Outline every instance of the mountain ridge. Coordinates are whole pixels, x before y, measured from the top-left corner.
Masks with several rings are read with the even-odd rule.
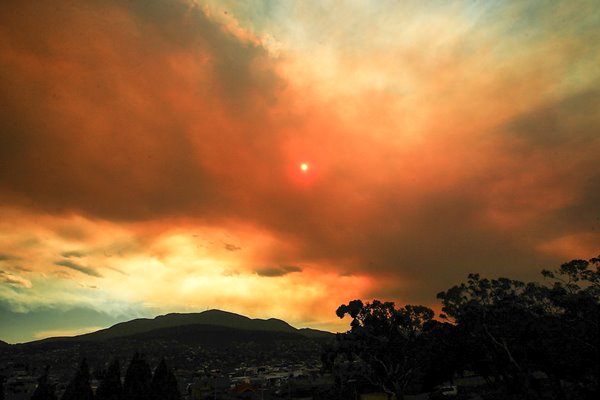
[[[297,329],[286,322],[277,318],[261,319],[254,319],[235,313],[216,309],[212,309],[197,313],[170,313],[150,318],[140,318],[118,323],[110,327],[93,332],[69,337],[53,337],[25,343],[42,343],[63,341],[68,342],[74,341],[95,342],[138,335],[162,329],[168,329],[193,325],[203,325],[236,329],[241,331],[272,332],[281,332],[291,334],[298,334],[304,337],[314,339],[333,337],[334,333],[308,328]]]

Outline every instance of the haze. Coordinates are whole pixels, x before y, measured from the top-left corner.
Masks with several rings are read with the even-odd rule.
[[[381,299],[436,306],[435,294],[462,280],[470,272],[521,279],[540,279],[539,271],[571,259],[598,256],[600,238],[600,11],[595,1],[349,1],[345,2],[197,1],[44,1],[3,1],[0,16],[0,339],[15,343],[54,335],[82,333],[140,316],[218,308],[258,318],[279,317],[297,326],[346,331],[349,322],[336,319],[335,308],[353,299]]]

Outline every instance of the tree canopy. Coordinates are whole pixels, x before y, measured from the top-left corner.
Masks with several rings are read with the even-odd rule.
[[[335,343],[323,353],[324,365],[334,372],[339,386],[362,380],[378,387],[390,397],[394,395],[400,400],[409,386],[421,384],[421,391],[451,380],[458,373],[472,371],[486,379],[489,388],[500,398],[531,399],[555,398],[560,399],[599,399],[600,359],[600,257],[587,260],[573,260],[552,271],[542,270],[543,282],[524,282],[503,277],[493,279],[483,278],[478,274],[469,274],[466,281],[437,294],[443,305],[439,321],[435,319],[433,311],[427,307],[408,305],[397,308],[394,303],[375,300],[370,303],[354,300],[340,306],[335,314],[341,318],[347,315],[352,318],[349,332],[337,335]]]
[[[427,307],[407,305],[397,309],[393,302],[381,302],[377,300],[366,304],[359,300],[353,300],[349,304],[340,306],[335,314],[341,318],[348,314],[352,319],[350,331],[337,336],[337,343],[331,363],[339,369],[346,369],[348,374],[365,377],[370,383],[377,386],[390,396],[395,395],[397,399],[402,399],[407,386],[425,362],[427,341],[425,338],[426,326],[434,317],[434,312]]]
[[[121,400],[123,395],[123,388],[121,380],[121,370],[119,361],[115,359],[110,365],[106,371],[102,373],[102,380],[96,391],[96,400]]]
[[[61,399],[62,400],[94,400],[94,395],[90,385],[90,374],[88,365],[86,360],[83,359],[74,377],[68,385]]]

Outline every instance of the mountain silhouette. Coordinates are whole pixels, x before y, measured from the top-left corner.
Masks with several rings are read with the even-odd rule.
[[[214,348],[230,345],[234,343],[246,343],[250,342],[262,344],[272,343],[276,341],[302,340],[307,338],[299,333],[267,330],[246,330],[214,325],[193,324],[181,326],[157,329],[120,338],[111,339],[111,341],[126,340],[134,342],[147,342],[165,341],[170,343],[175,342],[182,344],[193,345],[201,345]]]
[[[252,319],[248,317],[225,311],[213,309],[198,313],[172,313],[158,316],[152,319],[142,318],[116,324],[108,328],[94,332],[71,337],[63,337],[49,338],[30,343],[62,341],[99,341],[136,336],[137,338],[152,337],[159,335],[176,336],[178,331],[183,332],[182,328],[186,326],[185,332],[210,332],[212,327],[229,328],[239,332],[247,331],[260,332],[268,332],[290,334],[290,337],[301,337],[315,339],[333,337],[333,333],[308,328],[296,329],[283,320],[273,318],[267,319]]]

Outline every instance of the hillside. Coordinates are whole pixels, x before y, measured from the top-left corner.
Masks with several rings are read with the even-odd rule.
[[[188,324],[153,329],[160,324],[188,322],[198,317],[193,315],[177,316],[166,316],[154,319],[130,321],[135,329],[148,328],[148,330],[131,334],[128,323],[118,324],[115,330],[111,328],[95,333],[73,337],[52,338],[0,348],[1,358],[4,362],[23,363],[38,366],[51,365],[56,374],[67,376],[72,374],[78,360],[85,358],[93,368],[103,368],[112,360],[129,358],[137,352],[145,355],[147,359],[155,363],[162,358],[167,358],[171,364],[185,370],[196,370],[200,368],[207,370],[233,371],[241,365],[277,365],[299,363],[311,366],[317,366],[324,341],[320,338],[308,337],[282,321],[272,320],[261,320],[255,321],[241,316],[211,313],[203,317],[216,323],[231,324],[237,321],[248,327],[259,326],[265,329],[239,329],[225,326],[202,324]],[[152,323],[158,320],[159,324]]]
[[[210,346],[210,347],[230,345],[233,343],[272,343],[276,341],[287,340],[299,340],[306,339],[306,337],[296,332],[287,332],[263,330],[244,330],[227,327],[211,325],[194,324],[175,327],[163,328],[128,336],[122,339],[143,342],[161,340],[159,341],[177,342],[181,344]]]
[[[54,338],[44,339],[43,342],[56,341],[101,341],[132,336],[163,329],[197,325],[231,328],[242,331],[261,331],[293,334],[312,339],[332,337],[333,333],[308,328],[296,329],[284,321],[277,319],[253,319],[237,314],[216,309],[197,313],[174,313],[158,316],[152,319],[142,318],[120,323],[105,329],[90,333],[68,338]]]

